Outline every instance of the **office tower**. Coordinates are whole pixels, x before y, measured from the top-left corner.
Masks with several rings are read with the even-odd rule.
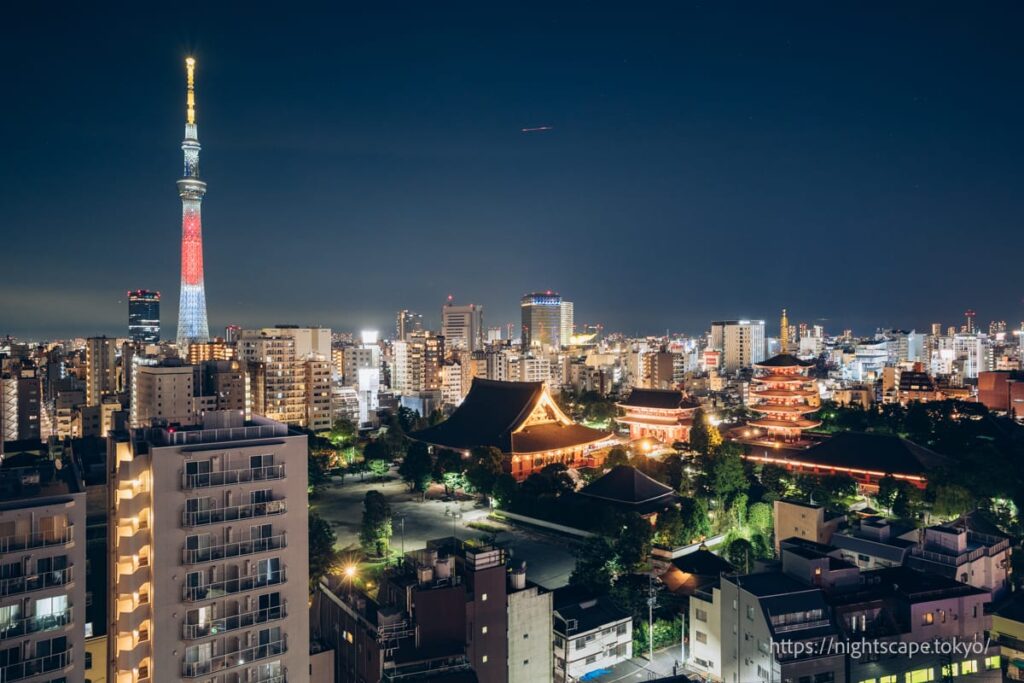
[[[160,293],[158,292],[141,289],[128,292],[128,302],[129,336],[131,340],[140,343],[158,343],[160,339]]]
[[[182,208],[181,276],[177,338],[178,345],[183,347],[195,342],[206,342],[209,338],[204,281],[201,212],[201,204],[206,191],[206,183],[200,180],[199,165],[199,146],[195,110],[194,77],[195,61],[192,57],[186,59],[187,81],[187,118],[182,148],[184,156],[184,177],[177,181]]]
[[[4,569],[0,585],[0,614],[4,615],[0,633],[0,675],[4,681],[24,681],[34,683],[48,681],[80,682],[84,680],[84,650],[86,595],[86,494],[76,466],[63,454],[55,460],[43,445],[38,453],[22,452],[0,464],[0,526],[4,540],[0,547],[0,564]]]
[[[130,422],[133,428],[155,426],[153,424],[186,426],[194,424],[196,417],[194,406],[194,386],[193,367],[182,363],[179,359],[168,359],[158,364],[141,366],[134,370],[131,394]]]
[[[104,337],[92,337],[87,339],[85,348],[86,364],[86,406],[92,406],[99,405],[102,397],[117,392],[116,339]]]
[[[549,292],[527,294],[521,298],[522,349],[524,353],[533,349],[542,353],[559,349],[561,345],[562,301],[560,294]]]
[[[442,307],[442,332],[447,350],[466,350],[471,352],[481,349],[483,345],[483,306],[474,304],[464,305],[454,305],[450,300]]]
[[[765,359],[765,341],[764,330],[765,324],[763,320],[734,320],[730,321],[714,321],[711,325],[710,348],[723,352],[721,364],[723,372],[730,373],[748,368]]]
[[[201,680],[229,683],[308,680],[307,442],[305,435],[290,433],[286,425],[256,416],[249,422],[235,411],[207,413],[201,426],[178,429],[150,428],[117,433],[108,442],[111,569],[108,640],[117,683]]]
[[[560,320],[560,344],[563,346],[570,346],[574,330],[574,307],[573,302],[563,300],[561,303]]]
[[[251,382],[252,410],[254,414],[316,431],[329,429],[331,425],[331,334],[328,328],[302,328],[290,326],[279,326],[274,328],[241,331],[239,343],[239,357],[246,363]]]
[[[423,315],[412,311],[403,309],[397,313],[396,320],[396,340],[405,340],[408,336],[414,332],[418,332],[423,330]]]

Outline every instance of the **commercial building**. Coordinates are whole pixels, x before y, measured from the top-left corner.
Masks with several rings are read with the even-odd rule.
[[[448,350],[464,350],[472,352],[482,349],[484,345],[483,336],[483,306],[475,304],[461,305],[455,305],[449,300],[442,308],[442,333]]]
[[[128,292],[128,319],[129,337],[132,341],[143,344],[160,342],[160,292],[141,289]]]
[[[39,683],[57,681],[84,682],[86,618],[86,495],[78,465],[66,454],[55,454],[44,444],[35,441],[7,444],[7,455],[0,466],[0,567],[4,568],[0,582],[0,680]]]
[[[521,316],[522,352],[535,351],[542,353],[559,350],[563,342],[561,338],[562,322],[562,299],[560,295],[550,291],[524,295],[521,300]]]
[[[285,424],[259,417],[247,422],[236,412],[207,413],[204,424],[195,427],[139,429],[115,434],[109,441],[107,458],[110,514],[111,579],[108,638],[113,679],[119,683],[207,680],[229,683],[307,681],[309,662],[306,436],[290,433]]]

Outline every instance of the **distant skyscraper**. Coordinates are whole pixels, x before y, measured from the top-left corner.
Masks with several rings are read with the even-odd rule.
[[[133,341],[141,343],[157,343],[160,339],[160,292],[141,290],[128,291],[129,305],[128,313],[129,323],[129,336]]]
[[[574,307],[573,302],[563,300],[561,303],[560,318],[560,344],[568,347],[571,343],[571,339],[574,332]]]
[[[789,333],[789,328],[787,312],[785,308],[783,308],[780,320],[780,352],[784,354],[788,353]]]
[[[204,281],[201,212],[201,203],[206,191],[206,184],[199,177],[199,156],[200,149],[195,118],[194,70],[196,61],[191,57],[186,59],[187,79],[187,119],[182,147],[184,155],[184,177],[177,181],[182,207],[181,277],[177,342],[182,346],[195,342],[206,342],[209,338]]]
[[[86,339],[86,406],[95,406],[100,404],[102,397],[117,392],[116,345],[116,339],[104,337],[94,337]]]
[[[397,313],[396,320],[396,340],[407,340],[409,335],[415,332],[422,331],[423,327],[423,318],[422,314],[403,309]]]
[[[453,350],[467,350],[471,352],[483,348],[483,306],[474,304],[464,305],[454,305],[450,299],[442,308],[442,332],[447,348]]]
[[[976,330],[975,325],[975,320],[976,314],[974,310],[967,310],[964,315],[965,315],[965,321],[964,332],[969,334],[973,334]]]
[[[546,292],[527,294],[521,300],[522,349],[526,351],[532,348],[542,351],[558,349],[561,345],[562,297],[550,290]]]
[[[765,322],[761,320],[712,321],[710,347],[722,352],[721,368],[725,372],[732,373],[744,368],[749,368],[765,359],[765,338],[764,334]]]

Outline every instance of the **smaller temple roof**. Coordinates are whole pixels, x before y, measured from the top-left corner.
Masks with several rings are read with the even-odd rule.
[[[852,432],[843,432],[835,435],[820,444],[805,451],[799,456],[800,460],[822,465],[906,475],[923,475],[929,470],[947,463],[949,458],[906,439],[892,435]]]
[[[673,489],[655,480],[633,467],[626,465],[619,465],[601,477],[580,490],[579,495],[602,499],[629,505],[640,505],[664,499],[667,504],[675,495]]]
[[[765,367],[769,368],[788,367],[809,367],[814,365],[814,363],[802,360],[791,354],[783,353],[758,363],[754,363],[755,367]]]
[[[626,399],[617,404],[623,407],[634,407],[666,410],[687,409],[696,409],[700,404],[686,396],[682,391],[676,390],[634,388]]]
[[[695,551],[671,560],[674,566],[685,573],[706,576],[717,576],[723,572],[731,572],[736,569],[726,560],[708,550],[704,545]]]

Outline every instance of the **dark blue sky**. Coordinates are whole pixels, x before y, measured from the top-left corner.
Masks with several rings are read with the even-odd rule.
[[[523,291],[552,288],[576,302],[576,319],[630,332],[701,331],[713,317],[775,317],[784,305],[795,321],[827,318],[827,330],[957,323],[964,308],[975,308],[981,321],[1024,318],[1022,277],[1024,6],[1019,3],[614,3],[474,3],[332,5],[195,3],[56,6],[21,2],[5,11],[2,45],[5,81],[0,120],[5,136],[0,177],[3,264],[0,268],[0,332],[27,335],[125,333],[125,289],[161,289],[165,335],[172,337],[177,315],[180,207],[174,182],[181,171],[185,54],[198,57],[198,111],[203,175],[209,186],[204,211],[206,282],[211,332],[228,324],[317,323],[348,330],[374,325],[390,332],[396,308],[415,308],[436,319],[445,296],[484,304],[488,324],[514,320]],[[519,129],[541,124],[554,130],[524,135]]]

